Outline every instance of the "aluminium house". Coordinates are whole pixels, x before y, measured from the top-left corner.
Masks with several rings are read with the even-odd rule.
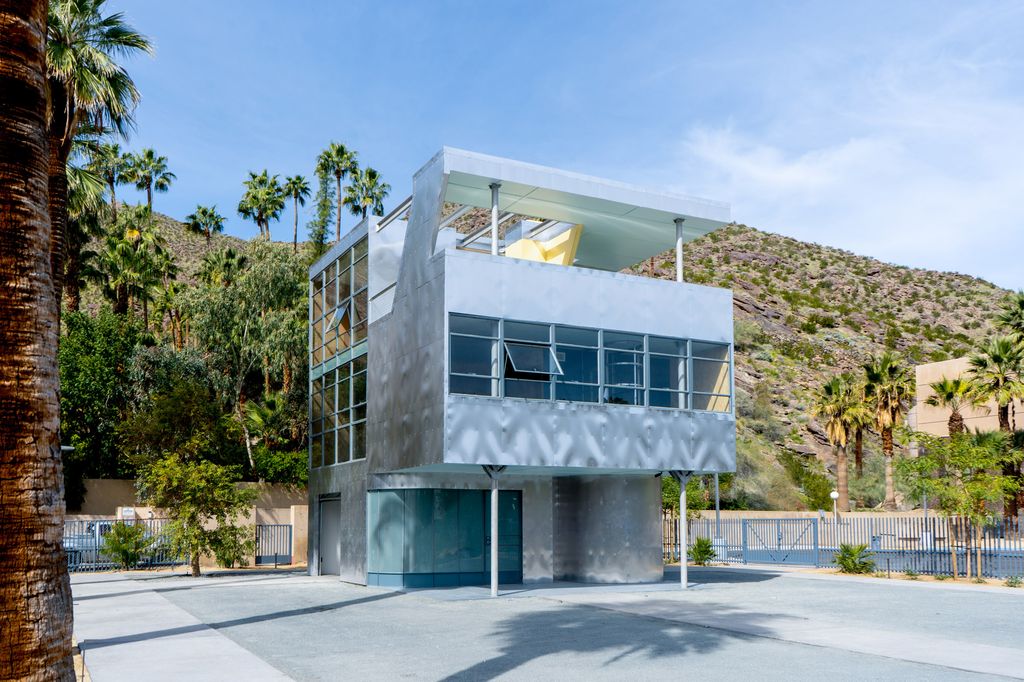
[[[676,283],[624,274],[621,270],[703,235],[729,222],[728,205],[662,193],[521,162],[445,148],[414,175],[412,196],[385,217],[369,217],[349,232],[310,268],[310,571],[361,584],[404,587],[508,583],[567,579],[601,582],[642,582],[663,578],[660,476],[733,471],[735,467],[731,292],[682,282],[681,260]]]

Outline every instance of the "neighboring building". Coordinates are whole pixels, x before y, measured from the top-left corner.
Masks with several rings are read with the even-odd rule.
[[[494,550],[502,582],[566,579],[617,582],[657,580],[663,576],[659,475],[734,471],[736,463],[732,363],[732,294],[727,290],[622,274],[621,270],[720,227],[730,219],[727,205],[659,193],[548,168],[445,148],[414,175],[413,196],[384,218],[368,217],[310,268],[310,571],[365,585],[432,586],[487,583]],[[480,225],[462,227],[474,207],[492,210]],[[498,509],[496,551],[492,546],[492,505]]]
[[[945,377],[950,379],[967,376],[969,367],[968,358],[962,357],[944,361],[929,363],[916,366],[916,383],[915,404],[912,414],[911,426],[917,430],[934,435],[947,436],[950,410],[946,408],[927,405],[926,400],[934,393],[929,386]],[[967,406],[961,410],[965,426],[968,431],[994,431],[999,429],[997,409],[995,402],[991,401],[988,405],[975,408]],[[1017,420],[1017,428],[1024,428],[1024,403],[1016,400],[1011,408],[1011,427]]]

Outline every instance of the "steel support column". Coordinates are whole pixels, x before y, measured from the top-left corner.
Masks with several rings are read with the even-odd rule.
[[[483,465],[483,469],[491,481],[490,508],[490,536],[491,540],[490,555],[490,592],[492,597],[498,597],[499,575],[499,555],[498,551],[499,543],[499,532],[498,528],[499,504],[498,475],[506,468],[503,466]]]
[[[685,590],[688,586],[687,542],[687,518],[686,485],[693,472],[691,471],[671,471],[670,475],[680,484],[679,514],[679,527],[680,561],[680,581],[681,589]]]
[[[498,227],[499,225],[499,195],[500,183],[496,182],[489,185],[491,192],[491,255],[499,255]]]
[[[683,243],[683,228],[684,218],[677,218],[674,220],[676,231],[675,240],[676,282],[684,282]]]

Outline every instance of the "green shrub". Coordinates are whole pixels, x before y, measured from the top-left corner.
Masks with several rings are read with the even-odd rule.
[[[687,553],[689,559],[693,561],[695,565],[702,566],[706,566],[716,558],[716,553],[713,547],[711,539],[704,537],[696,537],[692,546]]]
[[[853,545],[844,543],[840,545],[839,549],[833,561],[838,567],[840,572],[850,574],[863,574],[872,573],[875,569],[875,562],[871,559],[872,553],[868,550],[868,546],[864,544]]]
[[[112,525],[103,542],[103,552],[111,557],[120,569],[131,569],[136,567],[153,544],[156,538],[147,535],[147,527],[142,524],[129,524],[122,521],[118,521]]]
[[[1017,588],[1021,587],[1024,582],[1020,576],[1009,576],[1004,582],[1005,587]]]
[[[950,576],[946,574],[937,574],[933,576],[935,580],[939,581],[943,581],[947,580],[951,577]]]
[[[254,528],[244,526],[224,525],[213,531],[210,544],[217,564],[224,568],[232,568],[236,565],[243,567],[248,566],[248,561],[255,551]]]
[[[905,577],[909,580],[918,580],[919,574],[912,569],[908,569],[904,571]]]

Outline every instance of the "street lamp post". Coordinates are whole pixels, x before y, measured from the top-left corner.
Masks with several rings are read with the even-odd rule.
[[[837,503],[839,496],[838,490],[833,490],[829,493],[833,503],[833,511],[834,521],[838,523],[838,512]]]

